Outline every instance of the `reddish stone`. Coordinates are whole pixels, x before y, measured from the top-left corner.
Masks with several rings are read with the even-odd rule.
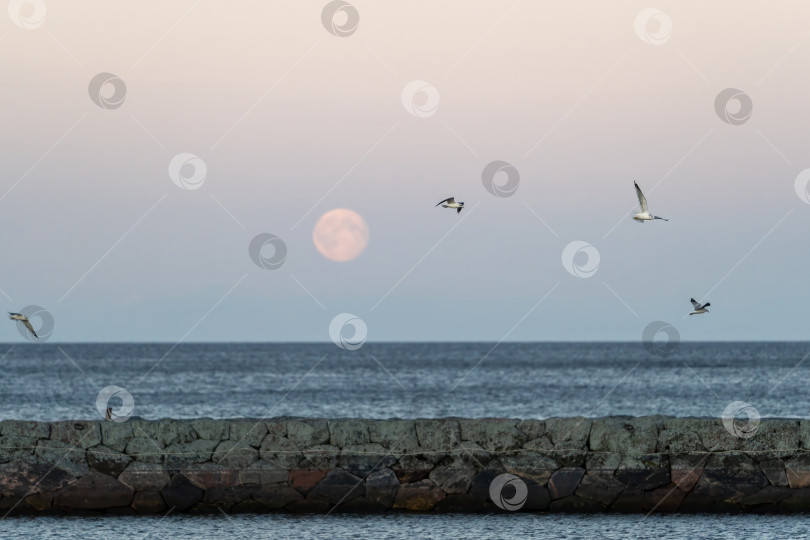
[[[402,508],[414,511],[428,511],[433,509],[437,503],[445,498],[446,494],[440,489],[431,480],[422,480],[422,481],[411,483],[401,485],[397,493],[394,503],[394,508]]]
[[[324,478],[328,471],[324,470],[292,470],[289,474],[289,484],[299,492],[305,496]]]
[[[15,461],[0,465],[0,495],[22,497],[36,493],[53,491],[61,488],[76,480],[75,477],[60,469],[44,464],[33,464],[20,461]]]
[[[155,491],[144,491],[135,493],[131,506],[138,514],[154,514],[159,513],[165,510],[166,506],[159,492]]]

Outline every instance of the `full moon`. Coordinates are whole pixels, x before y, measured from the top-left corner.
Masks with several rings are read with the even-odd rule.
[[[313,242],[320,253],[327,258],[339,262],[345,262],[356,258],[367,247],[369,236],[368,225],[360,215],[348,209],[334,209],[321,216],[314,228],[313,235]]]

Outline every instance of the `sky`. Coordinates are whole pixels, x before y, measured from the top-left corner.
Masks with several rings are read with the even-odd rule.
[[[0,20],[0,149],[3,159],[0,187],[1,304],[7,312],[40,305],[55,321],[50,341],[329,341],[330,321],[347,312],[364,321],[369,341],[458,341],[639,340],[650,323],[667,321],[684,340],[807,340],[810,315],[808,234],[810,205],[799,174],[809,168],[810,74],[809,5],[801,2],[514,2],[282,1],[119,3],[92,0],[80,3],[12,1]],[[342,208],[351,225],[343,232],[328,225],[315,236],[332,257],[318,249],[312,235],[322,216]],[[653,213],[670,220],[637,224],[634,180],[645,190]],[[517,189],[502,190],[506,171],[487,184],[481,175],[494,160],[503,162]],[[690,297],[711,302],[710,314],[688,317]],[[0,341],[22,342],[14,322],[0,326]],[[466,203],[463,212],[433,206],[450,195]],[[278,242],[257,255],[248,249],[256,236]],[[715,103],[731,87],[739,98]]]

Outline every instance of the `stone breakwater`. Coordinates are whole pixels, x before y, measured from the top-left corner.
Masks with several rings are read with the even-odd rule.
[[[217,420],[208,419],[147,421],[133,418],[121,424],[109,421],[64,421],[47,423],[10,420],[0,421],[0,514],[69,513],[155,514],[169,512],[285,512],[324,513],[332,511],[504,512],[502,500],[521,503],[518,511],[575,512],[797,512],[810,511],[810,420],[763,419],[754,437],[740,439],[727,432],[719,419],[658,417],[554,418],[543,420],[487,419],[382,420],[289,418]],[[493,481],[505,472],[516,476],[525,487],[523,492],[512,482],[493,492]]]

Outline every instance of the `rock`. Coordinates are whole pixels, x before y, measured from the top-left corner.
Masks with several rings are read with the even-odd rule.
[[[485,505],[485,502],[478,498],[468,494],[450,494],[437,502],[433,509],[434,512],[445,513],[475,513],[481,511]],[[468,536],[468,538],[477,538],[474,536]]]
[[[59,469],[61,469],[76,477],[81,477],[87,474],[89,470],[89,466],[86,458],[85,451],[81,448],[73,446],[63,442],[43,440],[39,440],[35,451],[35,455],[39,463],[50,464]]]
[[[287,421],[287,437],[292,441],[300,448],[307,448],[318,445],[324,445],[329,443],[330,435],[328,425],[326,419],[297,419]]]
[[[590,433],[589,444],[590,450],[594,452],[614,452],[624,456],[628,455],[632,456],[651,453],[655,452],[658,439],[657,417],[642,417],[638,418],[622,417],[601,418],[593,423]]]
[[[313,499],[301,499],[289,503],[285,508],[288,512],[298,514],[323,514],[331,510],[334,507],[328,501]]]
[[[522,452],[515,455],[507,456],[501,456],[500,461],[506,471],[519,477],[525,481],[529,482],[542,486],[546,484],[554,471],[560,469],[561,465],[556,461],[541,455],[530,452]]]
[[[218,464],[207,462],[208,463],[193,464],[181,470],[181,474],[187,478],[195,485],[205,490],[221,487],[232,487],[240,485],[238,470],[228,469]]]
[[[410,420],[381,420],[373,422],[369,427],[369,433],[371,442],[380,444],[398,458],[400,454],[409,453],[419,448],[419,444],[414,421]]]
[[[786,487],[789,485],[786,473],[784,462],[780,459],[776,459],[772,460],[759,462],[760,467],[770,483],[775,486]]]
[[[415,427],[420,447],[429,450],[448,452],[456,448],[461,440],[460,428],[458,421],[445,419],[437,419],[433,420],[419,420],[415,421]]]
[[[116,477],[123,471],[132,460],[132,458],[125,454],[102,445],[87,449],[86,455],[89,468],[104,474]]]
[[[546,510],[551,502],[551,498],[548,488],[544,486],[532,483],[528,483],[527,486],[528,492],[526,501],[522,508],[524,510]]]
[[[671,481],[680,489],[686,493],[690,492],[703,474],[704,466],[709,454],[699,455],[686,455],[678,455],[670,457],[671,466]]]
[[[554,454],[554,445],[551,441],[548,435],[542,435],[544,436],[529,440],[523,444],[523,449],[539,453],[543,453]]]
[[[761,420],[756,433],[753,437],[740,440],[739,447],[745,452],[749,452],[752,458],[758,461],[776,458],[783,458],[790,457],[800,446],[800,424],[798,420],[778,419],[767,418]]]
[[[792,512],[801,513],[806,513],[808,508],[810,508],[810,488],[799,488],[797,489],[793,489],[791,494],[780,502],[780,506]]]
[[[263,420],[245,419],[233,420],[230,425],[230,440],[236,442],[240,442],[252,447],[259,448],[264,438],[268,433],[267,427]]]
[[[737,453],[731,454],[714,454],[706,462],[702,476],[695,486],[693,491],[695,495],[703,495],[717,502],[737,503],[768,485],[767,479],[756,463],[746,455]]]
[[[218,442],[229,438],[230,421],[226,420],[216,420],[208,418],[204,418],[191,421],[191,425],[197,434],[197,438],[207,440]]]
[[[60,489],[54,494],[54,504],[61,507],[96,510],[119,507],[129,506],[133,498],[134,493],[132,489],[118,481],[113,477],[96,472],[91,472],[75,482]]]
[[[327,474],[328,470],[293,470],[289,472],[289,477],[288,481],[290,485],[300,493],[305,496],[319,483],[320,483]]]
[[[23,437],[37,439],[48,439],[50,434],[50,424],[42,422],[23,420],[2,420],[0,423],[0,435],[12,437]]]
[[[794,490],[784,487],[780,487],[769,485],[754,493],[742,499],[741,504],[745,506],[751,506],[767,504],[776,504],[790,495],[794,493]]]
[[[545,422],[541,420],[533,420],[526,420],[518,421],[516,428],[524,434],[527,441],[546,436],[546,429]]]
[[[706,450],[711,452],[738,450],[741,444],[741,439],[730,434],[725,428],[720,419],[707,420],[699,419],[694,419],[699,436]],[[703,420],[699,425],[697,422]]]
[[[272,485],[268,486],[263,486],[258,490],[253,493],[253,498],[269,509],[276,509],[283,508],[292,503],[303,499],[302,495],[297,491],[291,487],[280,485]]]
[[[459,494],[467,492],[477,474],[477,470],[464,464],[449,464],[434,468],[429,474],[428,478],[439,488],[445,493],[450,494]]]
[[[446,494],[440,489],[430,480],[422,480],[418,482],[400,485],[395,498],[393,507],[414,511],[429,511],[433,509],[437,503],[446,497]]]
[[[592,423],[591,419],[580,417],[573,417],[569,418],[550,418],[545,421],[546,431],[550,438],[556,449],[576,449],[587,450],[587,445]]]
[[[131,506],[136,513],[145,515],[161,513],[167,508],[159,492],[155,491],[142,491],[135,493],[132,501]]]
[[[316,445],[306,449],[303,453],[304,460],[300,463],[302,467],[316,469],[332,469],[336,467],[338,463],[338,457],[340,453],[340,449],[335,446],[329,445]]]
[[[370,444],[370,437],[367,421],[356,419],[342,419],[340,420],[332,420],[328,421],[328,426],[330,434],[330,444],[340,448],[350,445]]]
[[[157,434],[157,440],[161,442],[163,446],[168,446],[181,443],[188,443],[197,439],[197,433],[189,422],[171,419],[163,419],[156,422],[154,426]]]
[[[287,437],[287,419],[283,418],[274,418],[265,421],[265,426],[268,430],[268,434],[277,437]]]
[[[136,461],[132,461],[119,476],[117,480],[136,491],[160,491],[169,483],[170,477],[160,464],[155,464]]]
[[[290,471],[283,469],[279,469],[270,463],[260,460],[239,471],[239,480],[240,484],[247,485],[251,484],[266,485],[282,483],[286,483],[290,475]]]
[[[468,492],[471,495],[483,501],[490,501],[490,496],[489,490],[492,482],[497,476],[504,473],[505,471],[501,469],[490,468],[483,470],[476,475],[472,482]]]
[[[510,420],[488,418],[484,419],[464,419],[458,420],[461,435],[460,440],[475,442],[486,450],[496,452],[520,449],[528,439],[525,433],[516,427],[517,420]]]
[[[31,463],[20,461],[15,461],[0,465],[0,494],[4,497],[14,497],[19,498],[24,496],[38,493],[55,491],[75,481],[75,477],[62,469],[54,468],[50,464],[38,463]]]
[[[285,437],[268,434],[264,439],[260,448],[260,458],[279,469],[289,469],[308,468],[303,464],[308,463],[299,449],[292,441]]]
[[[187,510],[203,500],[204,490],[196,486],[186,477],[182,474],[175,474],[167,486],[161,492],[163,499],[168,506],[176,508],[177,511],[183,511]]]
[[[552,499],[561,499],[573,495],[582,478],[585,474],[585,470],[581,468],[570,468],[566,467],[558,470],[553,473],[548,482],[548,487],[550,495]]]
[[[136,460],[151,463],[162,463],[163,459],[163,445],[154,439],[139,437],[133,437],[126,446],[125,451],[129,456]]]
[[[658,454],[650,454],[636,457],[625,456],[616,470],[615,475],[618,481],[624,485],[646,491],[670,484],[671,480],[669,456]]]
[[[60,421],[51,424],[50,436],[50,440],[65,443],[68,445],[84,449],[102,444],[101,432],[100,427],[98,422],[83,421]]]
[[[238,470],[246,468],[259,460],[259,452],[249,444],[247,440],[241,441],[236,441],[230,440],[221,442],[217,447],[213,456],[213,461],[231,469]],[[231,424],[231,432],[233,436],[235,424]]]
[[[645,493],[644,490],[627,487],[621,492],[610,506],[610,512],[615,513],[637,513],[641,512],[644,506],[644,497]]]
[[[596,500],[580,497],[575,495],[551,501],[549,508],[550,512],[557,513],[594,513],[605,511],[605,506]]]
[[[390,455],[387,450],[377,443],[372,443],[363,445],[347,445],[340,451],[339,460],[339,467],[343,469],[362,476],[376,469],[387,468],[397,463],[397,458]]]
[[[701,452],[706,450],[700,437],[695,429],[696,426],[695,419],[689,418],[670,418],[664,421],[662,430],[659,432],[657,448],[659,452],[664,452],[672,454],[678,453]]]
[[[789,486],[794,489],[810,487],[810,454],[800,454],[788,460],[785,463],[786,476]]]
[[[50,509],[53,503],[53,495],[50,493],[36,493],[25,498],[25,501],[30,507],[39,512],[43,512]]]
[[[3,463],[20,459],[28,458],[33,455],[37,443],[37,439],[29,437],[25,437],[9,434],[0,436],[0,463]]]
[[[332,504],[337,504],[341,502],[346,502],[357,497],[361,497],[365,495],[365,488],[362,479],[354,475],[340,469],[335,469],[326,474],[323,480],[316,485],[310,492],[308,496],[309,499],[325,500]]]
[[[244,486],[235,485],[231,486],[217,486],[206,490],[203,501],[207,503],[212,503],[221,506],[226,505],[230,505],[251,499],[254,494],[262,489],[260,486]]]
[[[132,425],[128,422],[121,422],[105,421],[100,424],[103,445],[114,450],[121,452],[125,450],[127,444],[134,436]]]
[[[390,469],[383,469],[370,473],[365,480],[365,497],[380,504],[387,509],[392,507],[398,490],[400,486],[400,482],[394,472]]]
[[[211,460],[215,449],[218,443],[216,441],[200,439],[196,439],[190,442],[180,443],[173,443],[164,449],[165,455],[165,466],[168,471],[176,471],[192,464],[203,463]]]
[[[612,474],[594,473],[588,471],[581,480],[575,492],[577,496],[588,499],[595,500],[606,506],[610,505],[624,489],[624,485],[619,482]]]

